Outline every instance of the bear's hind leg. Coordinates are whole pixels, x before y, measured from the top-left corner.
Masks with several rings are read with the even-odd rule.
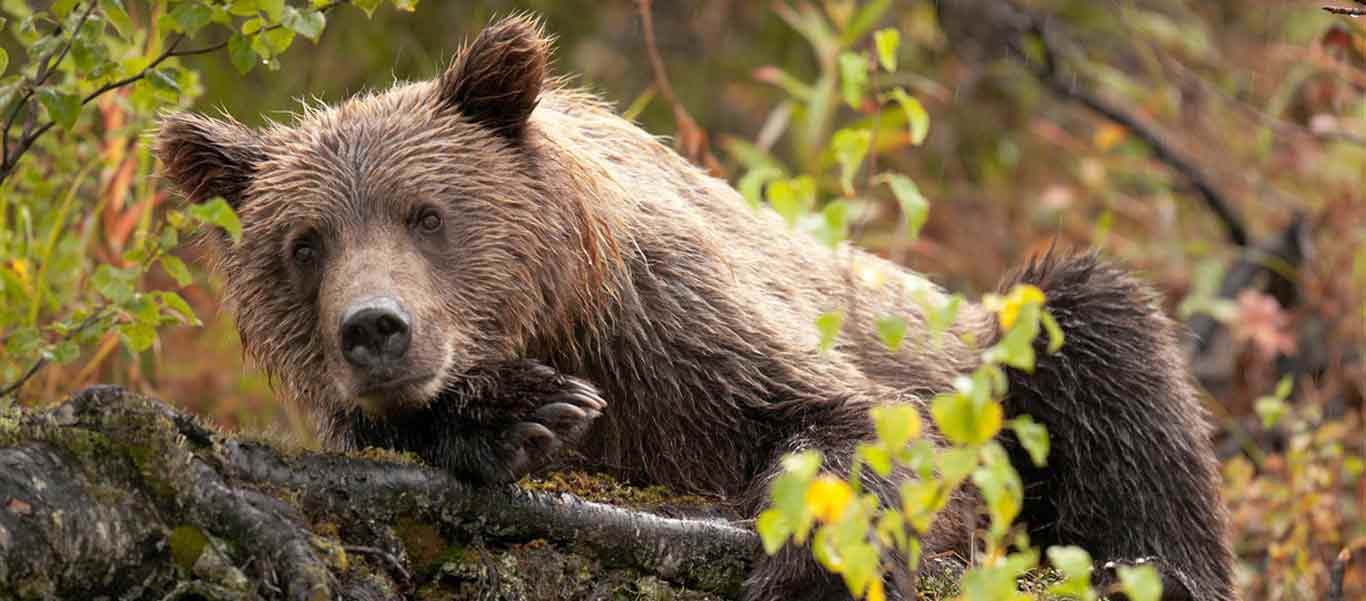
[[[1049,355],[1040,339],[1034,374],[1010,371],[1010,391],[1005,403],[1008,416],[1027,414],[1047,426],[1052,444],[1046,467],[1034,468],[1013,441],[1006,439],[1027,488],[1023,519],[1030,524],[1032,538],[1037,545],[1080,545],[1099,562],[1130,562],[1153,557],[1171,583],[1164,599],[1181,599],[1183,586],[1195,601],[1230,601],[1237,598],[1232,579],[1232,555],[1227,539],[1226,516],[1217,491],[1217,464],[1211,444],[1209,419],[1190,382],[1176,339],[1176,326],[1157,307],[1155,295],[1147,286],[1091,255],[1063,258],[1050,255],[1032,263],[1004,285],[1033,284],[1045,292],[1048,310],[1062,328],[1066,340],[1059,352]]]

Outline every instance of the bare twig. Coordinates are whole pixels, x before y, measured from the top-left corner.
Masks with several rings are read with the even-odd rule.
[[[1076,102],[1100,116],[1124,127],[1151,149],[1156,159],[1167,165],[1186,179],[1205,203],[1223,224],[1231,240],[1239,246],[1248,246],[1250,239],[1247,228],[1239,214],[1226,197],[1210,181],[1207,175],[1163,137],[1152,124],[1148,124],[1134,114],[1104,99],[1082,86],[1077,79],[1062,69],[1061,60],[1062,55],[1044,18],[1032,13],[1024,13],[1029,25],[1029,33],[1036,37],[1042,50],[1042,61],[1031,60],[1023,50],[1020,39],[1013,40],[1010,44],[1014,56],[1057,96]]]
[[[652,0],[636,0],[642,22],[643,35],[646,52],[652,69],[656,87],[664,100],[670,104],[674,114],[678,136],[675,142],[676,149],[683,153],[691,162],[705,168],[714,175],[720,175],[724,172],[719,162],[709,150],[706,133],[693,118],[675,95],[657,45],[652,14]]]

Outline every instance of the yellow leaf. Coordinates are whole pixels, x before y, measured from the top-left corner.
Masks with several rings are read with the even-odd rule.
[[[1104,152],[1109,150],[1123,141],[1127,136],[1127,129],[1122,126],[1112,123],[1106,123],[1097,128],[1093,135],[1093,143],[1100,151]]]
[[[11,262],[11,270],[21,282],[27,285],[29,280],[29,272],[27,260],[21,259],[13,259]]]
[[[1023,307],[1032,304],[1042,304],[1045,300],[1045,294],[1038,288],[1031,285],[1017,285],[1003,301],[998,311],[1000,322],[1003,328],[1008,329],[1012,327]]]
[[[875,578],[871,582],[865,597],[866,601],[886,601],[886,596],[883,581],[879,578]]]
[[[852,491],[848,484],[842,480],[829,475],[821,475],[812,481],[806,492],[805,501],[807,506],[818,520],[828,523],[838,521],[844,514],[851,502],[853,497]]]

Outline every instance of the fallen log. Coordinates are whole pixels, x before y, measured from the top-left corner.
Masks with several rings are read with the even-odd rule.
[[[81,392],[54,409],[33,413],[0,406],[0,599],[204,599],[373,600],[442,598],[555,599],[614,598],[724,599],[734,597],[760,550],[756,536],[748,529],[722,519],[673,519],[644,510],[586,501],[569,494],[505,487],[478,488],[399,456],[381,453],[329,454],[230,437],[155,400],[112,387],[97,387]]]

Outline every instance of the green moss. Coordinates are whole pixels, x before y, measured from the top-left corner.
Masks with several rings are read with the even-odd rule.
[[[207,537],[197,528],[187,525],[181,525],[172,530],[168,540],[172,558],[176,565],[187,572],[191,572],[195,564],[199,559],[209,542]]]
[[[400,518],[395,525],[395,533],[403,543],[411,564],[418,572],[429,572],[441,567],[448,559],[452,551],[450,543],[442,534],[436,525],[407,518]]]
[[[577,471],[553,472],[536,478],[525,478],[518,484],[528,490],[571,493],[585,500],[635,508],[672,507],[713,507],[714,503],[700,497],[673,493],[663,486],[635,487],[621,483],[607,475],[586,473]]]
[[[364,449],[347,453],[347,455],[359,459],[387,462],[406,464],[422,464],[421,458],[412,452],[400,451],[374,447],[368,447]]]

